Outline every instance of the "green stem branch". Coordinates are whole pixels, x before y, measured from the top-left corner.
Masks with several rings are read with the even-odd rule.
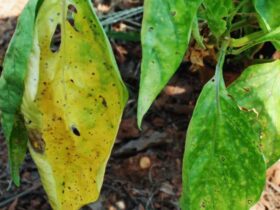
[[[218,110],[218,113],[220,110],[220,88],[226,87],[223,79],[223,65],[225,60],[226,52],[227,54],[227,50],[229,43],[229,39],[228,41],[227,39],[223,41],[219,52],[218,61],[216,66],[214,78],[215,78],[216,92],[216,98]]]

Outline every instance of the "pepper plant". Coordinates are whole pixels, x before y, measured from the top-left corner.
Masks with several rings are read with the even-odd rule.
[[[181,198],[181,209],[186,210],[206,209],[211,210],[248,210],[258,199],[265,183],[265,170],[279,158],[280,130],[280,96],[279,92],[280,78],[280,60],[249,66],[234,83],[226,87],[223,77],[223,65],[227,56],[250,56],[254,49],[266,42],[272,42],[276,49],[280,49],[280,0],[245,0],[241,1],[223,0],[145,0],[141,38],[143,53],[138,109],[138,125],[141,125],[143,117],[157,96],[177,70],[188,48],[189,42],[192,36],[201,47],[207,46],[200,34],[200,25],[206,25],[210,30],[209,36],[218,51],[217,63],[215,75],[204,87],[199,97],[187,132],[183,165],[183,190]],[[2,127],[8,146],[11,174],[15,184],[20,185],[19,168],[24,158],[27,146],[39,170],[40,176],[53,210],[76,210],[84,205],[97,200],[102,185],[104,173],[127,98],[127,91],[122,81],[107,38],[96,16],[89,0],[30,0],[18,20],[17,28],[7,51],[4,63],[4,69],[0,82],[0,103]]]
[[[279,11],[280,7],[280,1],[245,0],[241,1],[223,0],[178,0],[174,1],[162,0],[145,0],[144,13],[142,32],[142,42],[143,56],[141,73],[140,90],[138,102],[138,123],[140,127],[144,114],[178,68],[185,54],[191,35],[196,40],[198,45],[204,47],[203,39],[200,34],[199,25],[207,25],[210,30],[209,38],[215,46],[218,52],[217,64],[214,76],[204,87],[197,101],[195,109],[187,131],[182,173],[183,189],[181,200],[181,209],[186,210],[196,210],[200,209],[215,210],[245,210],[250,208],[259,198],[264,186],[266,169],[279,159],[280,151],[280,117],[279,113],[280,101],[280,61],[253,65],[245,69],[241,77],[227,88],[223,78],[223,65],[227,55],[236,56],[249,56],[253,54],[251,49],[261,45],[265,42],[272,42],[276,49],[279,49],[280,33]]]

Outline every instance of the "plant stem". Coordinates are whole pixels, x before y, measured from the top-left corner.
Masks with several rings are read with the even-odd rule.
[[[258,32],[255,32],[251,34],[250,34],[238,39],[231,38],[229,45],[231,47],[242,47],[246,45],[250,42],[254,40],[258,39],[266,34],[264,33],[266,32],[260,31],[256,31]]]
[[[225,39],[222,43],[219,54],[218,59],[217,65],[216,66],[214,78],[215,78],[216,92],[216,98],[218,110],[218,113],[221,109],[220,108],[220,88],[224,88],[225,86],[225,84],[223,78],[223,65],[225,60],[226,52],[227,54],[227,49],[229,44],[229,40],[227,39]]]
[[[259,44],[270,41],[280,41],[280,37],[279,39],[280,33],[280,27],[277,27],[277,28],[267,33],[265,32],[259,31],[239,39],[231,39],[230,46],[231,47],[240,47],[239,49],[231,50],[230,54],[236,55],[241,53],[246,50],[258,44]]]
[[[230,19],[229,17],[229,23],[231,24],[233,19],[240,9],[250,1],[248,0],[243,0],[242,2],[238,4],[238,6],[233,10],[231,14],[229,14]]]
[[[231,32],[234,31],[235,31],[242,28],[246,26],[250,26],[255,23],[256,23],[256,19],[251,17],[252,18],[247,18],[233,24],[232,23]]]

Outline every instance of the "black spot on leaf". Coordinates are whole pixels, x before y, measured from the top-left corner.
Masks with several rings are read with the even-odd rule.
[[[244,86],[243,90],[246,92],[250,92],[250,89],[249,88],[245,88]]]
[[[174,16],[172,17],[176,16],[176,11],[172,11],[171,14],[171,16]]]
[[[72,124],[71,128],[72,132],[77,136],[80,136],[80,132],[79,131],[74,124],[73,126]]]
[[[104,97],[100,95],[99,98],[101,98],[102,102],[102,105],[107,108],[108,106],[107,107],[107,102],[105,98]]]

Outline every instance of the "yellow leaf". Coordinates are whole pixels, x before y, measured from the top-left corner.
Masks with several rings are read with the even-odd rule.
[[[117,132],[124,107],[127,100],[127,92],[122,81],[107,38],[93,10],[90,0],[46,0],[39,9],[35,29],[34,43],[25,84],[25,92],[21,109],[24,115],[29,135],[29,150],[39,170],[43,185],[48,195],[50,203],[54,210],[75,210],[86,204],[97,200],[103,180],[105,169]]]

